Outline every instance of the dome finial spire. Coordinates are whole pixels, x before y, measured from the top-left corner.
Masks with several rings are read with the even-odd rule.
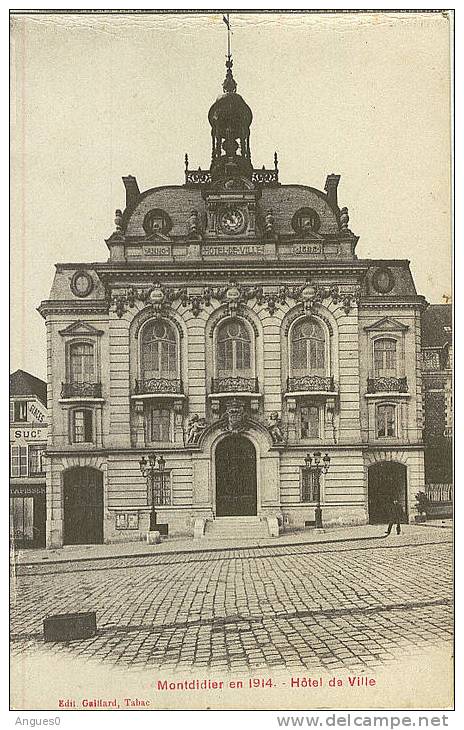
[[[225,79],[223,83],[223,89],[225,93],[236,93],[237,85],[233,76],[232,69],[233,63],[231,51],[231,34],[232,32],[230,27],[229,12],[227,15],[223,15],[223,21],[226,25],[227,29],[227,46],[226,75]]]

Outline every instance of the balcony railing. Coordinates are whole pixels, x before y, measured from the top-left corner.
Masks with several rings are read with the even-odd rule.
[[[287,380],[287,392],[312,392],[316,391],[325,392],[334,392],[335,389],[333,376],[327,376],[307,375],[309,376],[295,377],[289,377]]]
[[[425,484],[425,492],[430,501],[434,503],[438,503],[453,502],[453,485],[446,483],[441,483],[439,484]]]
[[[399,393],[407,393],[408,391],[407,377],[378,377],[374,378],[368,378],[367,385],[367,394],[398,392]]]
[[[259,392],[258,378],[232,377],[224,377],[222,378],[212,378],[211,392],[215,394],[229,392],[237,393],[244,392],[255,393]]]
[[[277,169],[268,169],[264,167],[260,169],[254,169],[252,172],[252,182],[258,185],[269,186],[275,186],[279,184],[279,174]],[[197,186],[210,184],[212,179],[210,171],[199,168],[196,170],[185,170],[185,184],[188,186]]]
[[[72,383],[62,383],[61,396],[62,399],[71,398],[102,398],[102,387],[101,383],[81,382],[74,382]]]
[[[160,394],[183,394],[183,384],[181,379],[153,378],[143,380],[136,380],[134,394],[137,395]]]

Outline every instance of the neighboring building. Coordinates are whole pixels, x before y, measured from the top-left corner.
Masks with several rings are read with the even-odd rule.
[[[426,491],[433,502],[448,503],[448,511],[451,511],[453,474],[452,432],[453,426],[452,381],[452,304],[431,305],[422,313],[422,346],[424,403],[425,424],[424,431]]]
[[[152,450],[166,458],[164,487],[156,486],[158,522],[168,523],[170,535],[201,533],[204,521],[223,516],[247,515],[250,532],[278,522],[283,529],[314,525],[318,483],[304,476],[305,453],[319,451],[330,454],[330,469],[321,482],[323,524],[357,524],[386,521],[386,503],[396,494],[410,521],[415,511],[415,494],[424,488],[420,318],[426,300],[417,294],[407,260],[359,260],[355,253],[358,238],[350,229],[347,208],[338,205],[339,174],[328,174],[323,191],[307,186],[280,183],[276,156],[272,169],[252,168],[250,146],[251,110],[237,92],[229,58],[223,93],[212,106],[208,115],[212,137],[211,168],[190,170],[186,157],[185,184],[156,187],[141,192],[134,176],[124,177],[126,208],[116,212],[115,231],[106,242],[110,253],[106,263],[58,263],[50,296],[38,309],[46,320],[50,417],[47,544],[136,540],[149,528],[150,497],[138,462]]]
[[[47,386],[45,382],[22,370],[16,370],[10,377],[10,535],[16,547],[45,547],[46,519],[46,485],[44,457],[47,444]]]

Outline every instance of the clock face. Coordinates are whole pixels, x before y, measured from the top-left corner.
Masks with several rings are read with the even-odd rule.
[[[221,211],[219,217],[219,224],[222,231],[229,234],[236,234],[242,232],[245,227],[245,217],[243,211],[233,206],[232,208],[227,208]]]

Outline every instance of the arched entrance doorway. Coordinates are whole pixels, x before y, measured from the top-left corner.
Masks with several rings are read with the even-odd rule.
[[[252,443],[246,438],[240,435],[233,434],[224,438],[217,446],[215,457],[216,481],[216,516],[245,516],[257,514],[257,491],[256,452]]]
[[[64,544],[99,544],[103,542],[103,473],[95,469],[88,467],[76,467],[64,472]]]
[[[407,523],[407,490],[406,467],[402,464],[394,462],[379,462],[368,467],[368,498],[369,520],[370,524],[388,523],[390,516],[390,507],[393,499],[397,499],[403,510],[403,521]]]

